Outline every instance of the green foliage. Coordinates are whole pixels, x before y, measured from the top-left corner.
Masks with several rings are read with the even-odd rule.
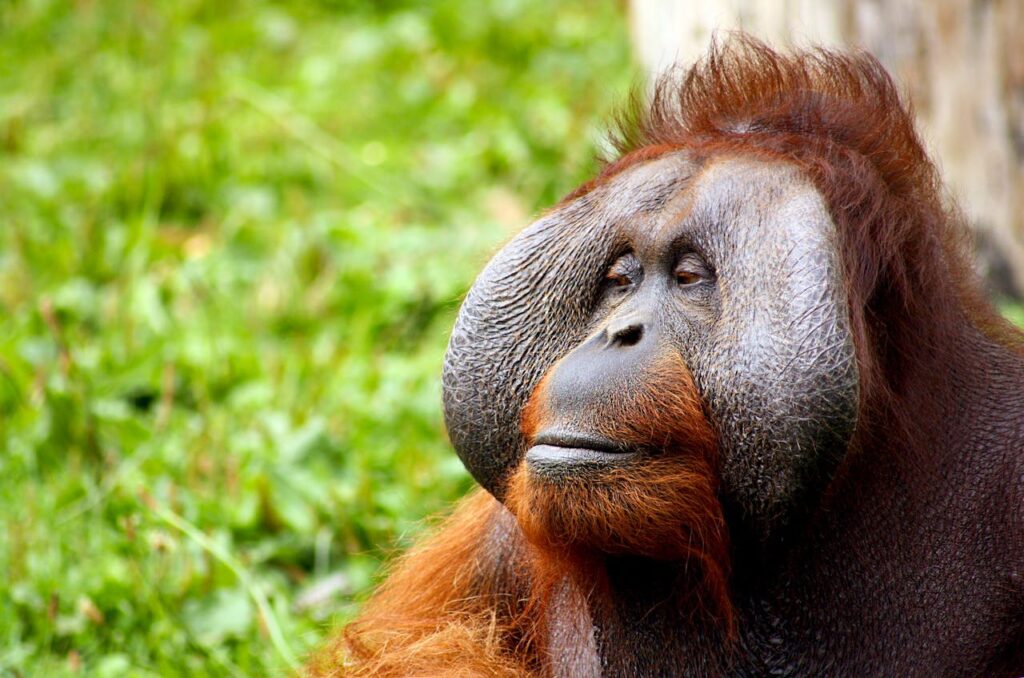
[[[1024,328],[1024,305],[1010,303],[1006,303],[1001,308],[1003,315],[1011,322],[1023,328]]]
[[[127,2],[9,0],[0,5],[0,478],[0,675],[170,676],[280,674],[355,608],[390,549],[406,545],[421,528],[422,517],[445,508],[471,484],[444,438],[438,378],[446,337],[461,295],[495,246],[592,170],[600,121],[631,80],[623,16],[617,2],[506,0],[485,3],[328,0],[290,4],[265,0]]]

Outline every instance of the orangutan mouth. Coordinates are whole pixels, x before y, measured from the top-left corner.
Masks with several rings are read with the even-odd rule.
[[[531,470],[542,475],[554,474],[559,475],[569,467],[598,467],[605,468],[632,460],[639,454],[636,450],[599,435],[562,430],[554,430],[548,429],[538,434],[526,454],[525,459]]]

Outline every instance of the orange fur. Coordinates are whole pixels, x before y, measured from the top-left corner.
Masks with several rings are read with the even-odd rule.
[[[523,621],[514,609],[518,603],[511,592],[503,593],[494,586],[497,574],[482,557],[503,507],[487,493],[477,491],[464,500],[435,536],[405,555],[363,610],[361,616],[315,656],[305,670],[310,677],[460,677],[477,676],[502,677],[529,676],[536,672],[538,662],[530,657],[528,638],[513,646],[511,638],[528,635],[528,631],[518,627]]]

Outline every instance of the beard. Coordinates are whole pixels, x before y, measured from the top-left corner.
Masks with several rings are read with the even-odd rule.
[[[707,461],[693,457],[640,457],[627,465],[554,480],[532,472],[526,462],[522,462],[509,481],[505,503],[516,518],[528,542],[544,550],[561,549],[583,554],[632,555],[664,561],[696,559],[709,569],[725,574],[728,569],[728,533],[717,492],[717,478]]]
[[[589,571],[606,557],[629,556],[679,564],[692,584],[688,588],[702,599],[701,607],[714,609],[717,617],[731,621],[729,534],[718,492],[719,487],[717,435],[705,415],[687,367],[673,357],[648,374],[644,390],[631,392],[617,404],[593,413],[586,427],[637,452],[629,458],[608,466],[555,477],[534,471],[524,458],[509,478],[504,503],[515,517],[539,564],[546,563],[545,570],[574,571],[585,563]],[[524,411],[523,428],[528,440],[550,423],[543,379]]]

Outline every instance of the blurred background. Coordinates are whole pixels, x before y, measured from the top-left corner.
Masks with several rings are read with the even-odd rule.
[[[461,297],[494,248],[596,169],[607,117],[635,84],[673,59],[700,54],[713,28],[743,27],[771,40],[866,44],[876,50],[915,95],[932,146],[979,233],[981,264],[1005,313],[1024,324],[1019,302],[1024,89],[1021,15],[1018,2],[937,2],[934,15],[894,0],[685,3],[655,1],[360,2],[9,0],[0,3],[0,608],[0,676],[239,676],[289,673],[330,627],[352,617],[383,563],[472,485],[445,439],[439,399],[440,360]]]

